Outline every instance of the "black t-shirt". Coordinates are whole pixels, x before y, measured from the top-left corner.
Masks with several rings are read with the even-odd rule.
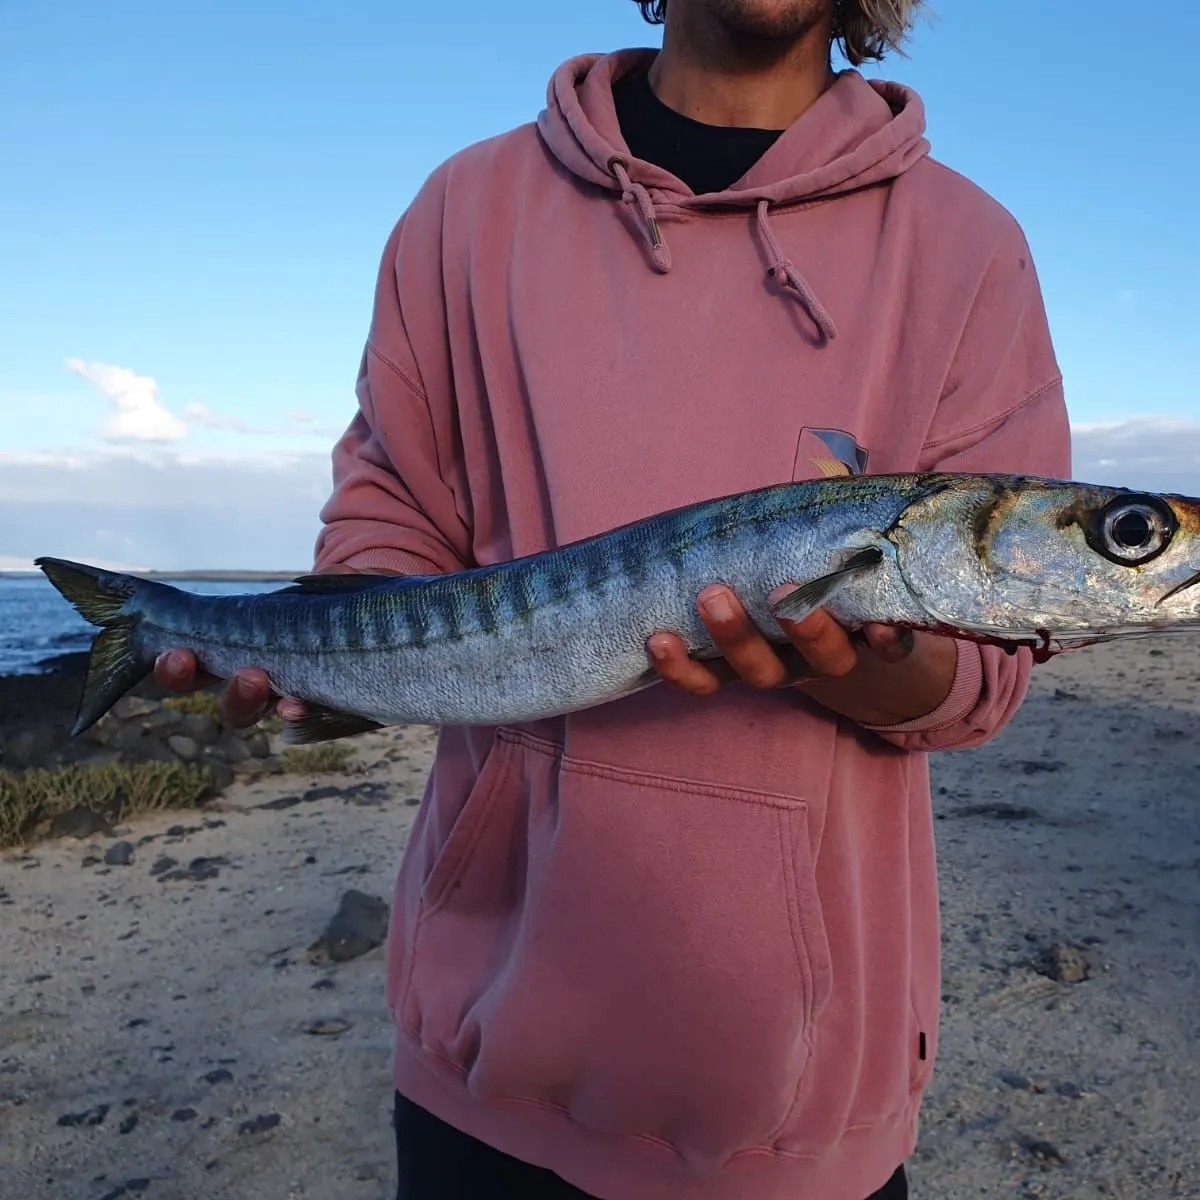
[[[613,86],[613,96],[621,130],[633,156],[661,167],[683,181],[698,195],[722,191],[738,181],[773,144],[783,131],[706,125],[679,114],[661,102],[654,93],[646,73],[638,72],[618,79]]]

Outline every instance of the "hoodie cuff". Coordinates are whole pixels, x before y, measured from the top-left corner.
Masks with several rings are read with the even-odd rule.
[[[961,720],[978,704],[983,684],[982,658],[979,647],[975,643],[956,640],[957,660],[954,681],[948,694],[939,706],[927,715],[893,725],[863,725],[866,729],[880,733],[928,733],[949,727]]]

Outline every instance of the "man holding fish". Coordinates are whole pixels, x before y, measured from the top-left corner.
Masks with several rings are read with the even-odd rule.
[[[1019,226],[997,203],[930,157],[920,99],[909,89],[830,68],[835,41],[856,65],[899,45],[909,30],[917,0],[646,0],[644,14],[665,23],[663,49],[576,58],[555,72],[538,121],[458,154],[431,176],[388,240],[358,384],[359,410],[337,448],[316,571],[442,576],[558,547],[681,505],[793,480],[916,471],[1003,472],[1070,477],[1064,397],[1032,260]],[[797,622],[780,615],[786,649],[766,637],[732,588],[712,577],[695,599],[719,659],[691,657],[679,632],[661,629],[644,643],[647,660],[668,683],[574,713],[512,725],[444,725],[428,789],[400,870],[388,946],[388,1000],[396,1020],[396,1117],[402,1200],[595,1196],[610,1200],[851,1200],[900,1197],[937,1045],[940,944],[927,752],[979,746],[1002,730],[1026,694],[1031,654],[871,622],[852,635],[821,606]],[[229,721],[250,724],[276,700],[263,671],[240,670],[225,695]],[[206,681],[189,650],[161,656],[157,678],[182,691]],[[302,701],[281,699],[285,720],[304,716]],[[561,654],[587,656],[586,638]]]

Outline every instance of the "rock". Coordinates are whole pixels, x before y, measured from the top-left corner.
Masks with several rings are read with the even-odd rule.
[[[1018,1138],[1018,1144],[1029,1154],[1043,1163],[1058,1166],[1065,1165],[1066,1159],[1054,1144],[1042,1139],[1037,1139],[1021,1134]]]
[[[139,1119],[139,1113],[133,1112],[123,1118],[119,1124],[118,1129],[120,1134],[128,1134],[137,1126]]]
[[[208,1072],[201,1077],[202,1080],[210,1085],[216,1085],[221,1083],[230,1082],[234,1079],[231,1072],[224,1068],[218,1068]]]
[[[198,1115],[197,1111],[189,1106],[172,1111],[170,1118],[171,1121],[180,1123],[194,1120]]]
[[[1057,1094],[1070,1099],[1077,1099],[1083,1096],[1083,1091],[1078,1084],[1070,1081],[1064,1081],[1057,1084],[1054,1089]]]
[[[269,740],[267,734],[261,730],[255,730],[242,741],[250,756],[260,759],[268,758],[271,752]]]
[[[53,748],[53,737],[49,729],[44,726],[37,727],[19,732],[5,744],[0,760],[7,766],[17,769],[22,769],[38,764]]]
[[[336,1037],[348,1031],[353,1026],[350,1021],[339,1018],[316,1019],[305,1026],[304,1031],[311,1035]]]
[[[222,740],[216,748],[223,757],[230,765],[243,762],[252,757],[243,739],[234,737]]]
[[[193,713],[185,715],[180,723],[181,733],[202,745],[210,745],[216,742],[220,734],[220,727],[213,717],[205,713]]]
[[[154,862],[150,869],[151,876],[160,876],[177,866],[179,861],[169,856],[162,856]]]
[[[70,1113],[64,1114],[58,1118],[56,1124],[61,1127],[97,1126],[102,1124],[109,1110],[110,1106],[106,1104],[101,1104],[80,1113]]]
[[[186,762],[193,762],[198,754],[199,748],[195,740],[183,734],[174,734],[167,738],[167,746],[176,757]]]
[[[1062,943],[1057,943],[1042,950],[1033,963],[1034,969],[1040,974],[1060,982],[1075,984],[1082,982],[1090,977],[1095,957],[1084,948]]]
[[[105,852],[103,861],[106,865],[115,866],[127,866],[133,862],[134,854],[134,847],[132,843],[127,841],[120,841],[109,846]]]
[[[172,881],[199,882],[219,877],[219,868],[228,864],[228,859],[222,856],[212,857],[197,857],[190,861],[186,868],[169,869],[159,875],[160,882]]]
[[[334,979],[326,977],[315,981],[311,986],[311,990],[329,990],[335,987]]]
[[[1031,1090],[1031,1082],[1027,1077],[1015,1072],[1005,1071],[1001,1071],[998,1075],[999,1080],[1007,1086],[1019,1090]]]
[[[302,802],[302,797],[295,795],[285,795],[287,796],[278,797],[255,806],[260,809],[271,811],[282,811],[297,806]]]
[[[323,933],[308,949],[313,964],[349,961],[367,953],[384,942],[386,937],[390,910],[385,901],[352,888],[343,894],[336,912]]]
[[[99,834],[108,834],[111,830],[111,821],[104,815],[82,803],[67,811],[56,815],[50,823],[49,834],[51,838],[73,837],[80,840]]]
[[[281,1123],[281,1117],[277,1112],[268,1114],[261,1114],[239,1124],[237,1128],[239,1134],[254,1135],[275,1128]]]
[[[113,716],[122,721],[148,716],[158,710],[159,706],[156,702],[137,696],[124,696],[111,709]]]

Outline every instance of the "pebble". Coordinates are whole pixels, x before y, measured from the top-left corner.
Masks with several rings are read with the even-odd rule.
[[[101,1104],[80,1113],[70,1113],[64,1114],[58,1118],[56,1124],[61,1127],[97,1126],[102,1124],[109,1110],[110,1106],[106,1104]]]
[[[120,841],[109,846],[104,854],[104,864],[111,866],[123,866],[130,865],[133,861],[135,848],[131,842],[125,841]]]
[[[390,912],[389,907],[382,899],[351,888],[342,895],[338,908],[322,935],[308,948],[311,961],[318,965],[328,962],[346,962],[361,956],[383,943],[386,937]]]
[[[277,1112],[268,1114],[261,1114],[239,1124],[237,1128],[239,1134],[253,1135],[275,1128],[281,1123],[281,1117]]]

